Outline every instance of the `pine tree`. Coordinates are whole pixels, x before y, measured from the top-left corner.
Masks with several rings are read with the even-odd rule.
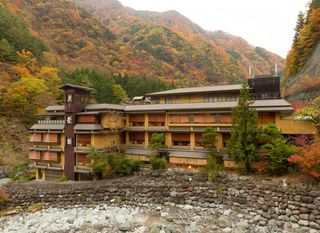
[[[298,40],[300,36],[300,32],[303,27],[304,27],[305,23],[305,17],[302,11],[300,11],[298,15],[298,18],[296,23],[294,39],[293,40],[293,47],[296,47]]]
[[[258,157],[256,153],[257,143],[258,115],[256,111],[249,106],[253,104],[248,84],[244,83],[241,90],[239,100],[237,106],[233,109],[232,114],[232,122],[231,137],[227,144],[227,151],[231,158],[236,162],[244,165],[244,172],[246,173],[250,172],[250,167],[253,162],[257,161]]]

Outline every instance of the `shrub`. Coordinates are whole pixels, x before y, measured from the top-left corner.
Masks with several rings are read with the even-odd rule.
[[[167,168],[168,164],[167,160],[164,157],[160,158],[155,157],[151,157],[149,161],[150,161],[151,166],[153,170],[162,169],[163,169]]]
[[[318,180],[320,180],[320,145],[317,144],[313,144],[308,146],[298,148],[299,153],[291,156],[288,159],[289,162],[298,165],[301,171],[301,172],[314,178]]]
[[[208,177],[209,181],[214,182],[217,180],[220,171],[221,172],[223,169],[223,165],[219,164],[216,157],[212,155],[209,155],[208,160]]]
[[[21,164],[17,164],[12,167],[10,172],[9,174],[9,178],[14,182],[26,182],[31,181],[37,178],[34,172],[30,172],[28,169],[28,163],[19,163]]]
[[[260,136],[260,140],[266,143],[260,148],[267,153],[266,162],[267,160],[267,170],[270,174],[275,175],[280,175],[286,173],[289,165],[288,161],[288,157],[296,153],[296,151],[293,146],[289,143],[287,141],[283,136],[278,128],[274,124],[270,124],[263,128],[262,132]]]
[[[141,166],[141,162],[137,160],[131,160],[124,158],[123,154],[111,153],[107,153],[98,151],[93,148],[92,148],[89,154],[89,156],[93,161],[92,167],[93,171],[95,174],[103,177],[107,177],[111,175],[114,176],[120,176],[131,175],[134,171],[138,171],[139,170]]]

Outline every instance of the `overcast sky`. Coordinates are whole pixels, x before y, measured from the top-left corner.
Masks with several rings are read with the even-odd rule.
[[[299,10],[305,11],[308,0],[119,0],[122,4],[137,10],[150,10],[160,12],[170,10],[176,10],[207,30],[222,30],[244,38],[250,43],[256,46],[260,46],[285,57],[291,46],[296,21]]]

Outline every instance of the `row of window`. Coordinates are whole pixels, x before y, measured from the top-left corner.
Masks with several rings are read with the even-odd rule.
[[[203,97],[203,101],[206,102],[234,102],[238,101],[239,97],[239,95],[237,94],[224,95],[214,94],[216,95],[212,94],[210,95],[206,95]],[[180,96],[170,96],[164,98],[165,104],[174,104],[185,103],[185,101],[181,100]],[[154,104],[160,104],[160,98],[156,97],[154,98],[152,98],[151,103]],[[192,102],[189,96],[189,101],[186,102]]]

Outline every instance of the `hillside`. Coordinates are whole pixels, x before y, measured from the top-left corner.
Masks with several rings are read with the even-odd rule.
[[[308,11],[305,13],[300,12],[295,30],[296,33],[293,42],[292,47],[286,59],[286,73],[282,83],[285,95],[290,101],[303,101],[307,102],[312,99],[320,95],[320,0],[313,0],[310,4]]]
[[[175,11],[169,11],[161,13],[146,11],[137,11],[127,7],[122,6],[117,0],[77,0],[79,5],[97,17],[100,21],[117,35],[118,39],[143,54],[157,59],[158,63],[154,65],[159,68],[161,73],[166,72],[166,77],[174,80],[183,78],[184,82],[197,79],[197,83],[203,84],[210,83],[232,83],[237,82],[247,76],[248,67],[251,63],[256,74],[269,73],[273,71],[274,63],[278,63],[281,71],[284,67],[282,58],[263,49],[256,48],[240,38],[229,35],[225,38],[216,36],[220,33],[211,33],[206,31],[182,15]],[[245,43],[246,45],[243,49],[238,48],[238,43]]]

